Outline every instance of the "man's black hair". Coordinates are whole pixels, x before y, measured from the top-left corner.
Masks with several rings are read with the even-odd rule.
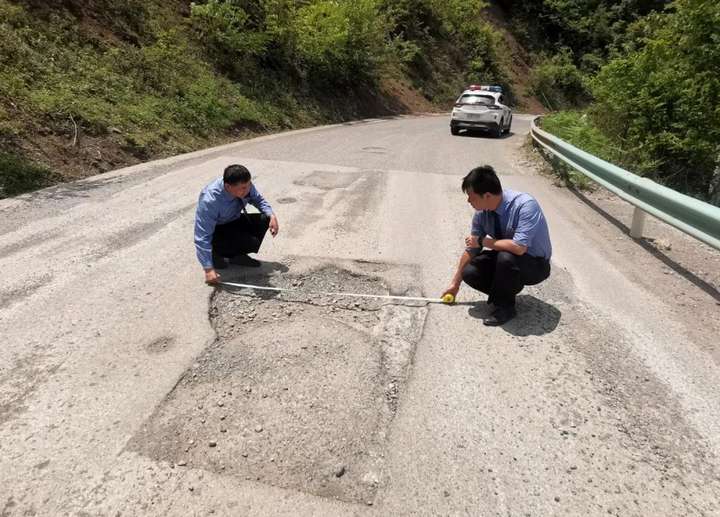
[[[223,176],[223,181],[228,184],[233,185],[240,183],[246,183],[251,181],[251,173],[245,166],[237,164],[233,164],[225,168]]]
[[[473,169],[463,178],[462,185],[463,192],[467,193],[471,190],[477,194],[482,195],[486,193],[497,195],[502,194],[502,187],[499,179],[493,167],[488,165],[484,165]]]

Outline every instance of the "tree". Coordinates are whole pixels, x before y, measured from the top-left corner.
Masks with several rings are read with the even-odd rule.
[[[706,0],[676,0],[668,12],[651,16],[642,22],[647,37],[641,48],[609,62],[594,79],[592,90],[597,102],[592,109],[593,117],[601,128],[629,151],[628,159],[640,167],[641,171],[673,187],[706,196],[720,148],[720,79],[716,71],[720,69],[720,4]]]

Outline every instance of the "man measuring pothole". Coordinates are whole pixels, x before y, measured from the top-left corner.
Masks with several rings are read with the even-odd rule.
[[[209,314],[218,338],[201,355],[128,446],[132,449],[180,467],[202,469],[352,502],[371,503],[383,479],[386,436],[404,388],[415,347],[420,338],[429,302],[441,302],[439,298],[422,298],[420,276],[414,267],[323,259],[286,258],[282,264],[263,263],[247,255],[258,252],[266,232],[278,236],[279,222],[271,207],[252,183],[249,169],[235,163],[201,191],[195,223],[195,247],[207,283],[223,287],[212,295]],[[443,302],[452,303],[463,282],[487,294],[497,309],[483,322],[489,326],[503,325],[515,317],[515,296],[526,285],[535,285],[549,276],[550,241],[542,211],[531,196],[503,189],[493,168],[486,166],[470,170],[461,185],[475,211],[473,228],[450,285],[442,295]],[[348,179],[316,172],[306,182],[320,188],[342,187]],[[216,270],[228,268],[228,263],[244,267],[221,276]],[[262,213],[248,214],[245,209],[248,202]]]
[[[210,302],[210,317],[218,339],[204,351],[128,447],[154,458],[187,468],[196,468],[353,502],[371,503],[383,479],[385,439],[408,375],[414,349],[421,336],[427,309],[423,303],[396,304],[384,299],[347,298],[307,294],[340,290],[357,293],[417,295],[418,271],[408,266],[292,258],[290,271],[263,279],[261,270],[247,273],[239,280],[292,289],[284,292],[216,291]]]

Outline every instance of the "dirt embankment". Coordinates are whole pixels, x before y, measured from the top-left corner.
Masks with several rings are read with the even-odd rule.
[[[513,85],[514,93],[517,100],[517,109],[527,113],[540,114],[545,113],[545,109],[539,101],[530,91],[531,57],[525,48],[519,43],[510,30],[510,22],[502,8],[498,5],[497,1],[492,1],[485,11],[485,15],[489,22],[494,25],[501,35],[508,54],[504,58],[504,63]]]

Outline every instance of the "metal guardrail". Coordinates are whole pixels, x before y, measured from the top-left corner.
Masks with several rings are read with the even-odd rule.
[[[640,177],[577,148],[539,128],[536,123],[538,117],[531,122],[531,135],[536,142],[549,152],[572,167],[635,206],[630,234],[634,238],[642,238],[645,215],[647,213],[679,229],[716,249],[720,250],[720,208],[675,191],[646,178]]]

